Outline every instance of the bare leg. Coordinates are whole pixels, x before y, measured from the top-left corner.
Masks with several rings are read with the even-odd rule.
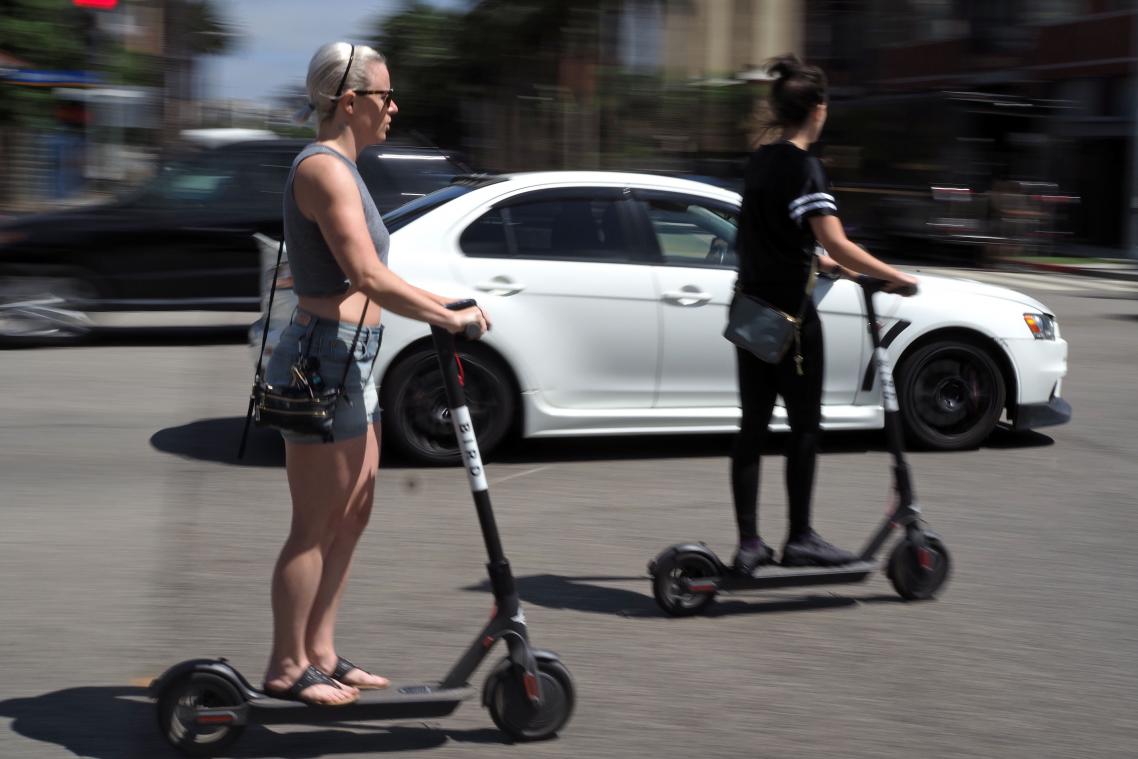
[[[293,507],[291,528],[273,574],[272,601],[274,624],[273,648],[265,679],[266,687],[277,690],[289,687],[312,662],[308,658],[306,639],[310,616],[321,586],[326,556],[350,503],[350,494],[360,479],[360,465],[366,445],[366,435],[334,444],[286,443],[286,466]],[[341,703],[355,698],[359,693],[352,687],[339,688],[329,685],[312,685],[300,694],[307,700],[323,703]]]
[[[375,484],[379,463],[380,424],[376,423],[368,431],[366,435],[353,441],[364,441],[362,450],[353,449],[347,458],[345,476],[336,479],[348,483],[347,506],[340,519],[334,526],[332,542],[324,553],[323,572],[318,590],[309,616],[305,639],[308,659],[324,672],[331,674],[337,665],[338,657],[334,642],[334,635],[337,613],[346,584],[355,548],[369,520],[373,504]],[[349,671],[340,681],[345,684],[365,688],[383,688],[390,684],[387,679],[357,668]]]

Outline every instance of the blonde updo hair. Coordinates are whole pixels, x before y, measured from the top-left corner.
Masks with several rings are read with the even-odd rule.
[[[374,63],[386,63],[385,57],[375,49],[365,45],[355,45],[345,42],[333,42],[321,46],[310,60],[306,80],[308,103],[298,116],[298,120],[304,120],[315,111],[320,122],[327,120],[334,113],[338,97],[351,90],[367,88],[368,82],[368,70]],[[337,88],[344,77],[350,59],[350,66],[341,91],[337,94]]]

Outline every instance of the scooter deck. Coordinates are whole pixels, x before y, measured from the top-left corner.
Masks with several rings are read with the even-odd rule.
[[[850,583],[863,582],[879,566],[874,562],[857,562],[839,567],[783,567],[779,566],[759,567],[750,577],[729,573],[717,578],[692,578],[691,583],[693,587],[699,582],[712,580],[718,590],[727,592],[735,591]]]
[[[437,684],[416,684],[379,690],[362,690],[358,701],[342,706],[314,706],[295,701],[274,698],[266,695],[247,702],[249,709],[247,721],[260,724],[297,724],[368,720],[442,717],[453,713],[463,701],[475,697],[474,687],[443,688]]]

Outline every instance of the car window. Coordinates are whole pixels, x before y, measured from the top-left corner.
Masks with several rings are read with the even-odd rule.
[[[468,256],[544,259],[629,261],[630,253],[618,195],[602,192],[595,196],[580,195],[573,197],[542,196],[513,200],[508,204],[490,210],[467,227],[460,239],[460,247]]]
[[[278,151],[246,150],[236,147],[223,150],[204,150],[197,153],[186,154],[164,163],[155,178],[129,199],[132,205],[162,209],[213,208],[227,212],[253,212],[279,216],[283,189],[292,159],[290,154]]]
[[[738,215],[736,210],[726,205],[687,196],[664,193],[653,193],[639,198],[649,219],[664,263],[688,266],[703,265],[733,268],[737,266],[736,244]]]
[[[405,226],[429,212],[451,200],[467,193],[474,189],[472,185],[458,184],[452,184],[410,201],[389,212],[382,214],[383,221],[389,232],[393,232]]]
[[[358,166],[361,176],[381,213],[394,209],[417,198],[422,197],[448,185],[454,177],[470,172],[467,167],[445,155],[428,153],[391,153],[365,152],[359,159]]]

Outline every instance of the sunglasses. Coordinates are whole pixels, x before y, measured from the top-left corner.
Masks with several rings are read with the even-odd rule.
[[[372,95],[382,95],[381,107],[387,107],[392,99],[394,93],[394,89],[367,90],[365,89],[355,89],[351,91],[357,95],[361,96]]]

